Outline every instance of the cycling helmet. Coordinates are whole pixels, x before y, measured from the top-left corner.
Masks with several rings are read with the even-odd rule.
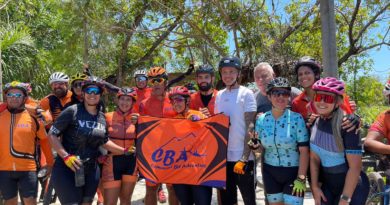
[[[117,95],[117,99],[118,98],[122,96],[128,96],[132,97],[133,101],[135,102],[137,99],[137,93],[135,89],[126,87],[118,91]]]
[[[146,78],[147,74],[147,71],[145,70],[139,70],[135,71],[133,76],[134,78],[138,76],[145,76]]]
[[[183,86],[175,86],[177,87],[173,87],[171,91],[169,93],[169,98],[171,98],[176,95],[180,95],[187,98],[188,97],[190,97],[190,93],[188,89],[189,88],[187,88]]]
[[[390,95],[390,80],[388,80],[388,81],[385,85],[385,87],[383,91],[384,96],[386,97]]]
[[[313,58],[309,56],[305,56],[301,58],[300,58],[296,64],[295,65],[295,72],[297,75],[299,67],[304,66],[304,65],[310,67],[314,73],[315,75],[319,75],[321,72],[321,67],[320,63]]]
[[[83,81],[87,78],[89,77],[85,74],[83,73],[82,73],[78,73],[72,76],[71,77],[71,85],[74,81],[79,80]]]
[[[269,94],[272,90],[274,88],[284,88],[290,90],[291,90],[291,87],[288,80],[286,78],[280,77],[278,77],[273,79],[267,84],[266,93]]]
[[[327,78],[322,78],[314,83],[312,87],[314,91],[322,91],[334,93],[338,95],[343,96],[343,95],[345,91],[345,84],[341,81],[333,77],[325,77]]]
[[[239,58],[230,56],[226,57],[225,57],[220,60],[218,68],[219,68],[220,71],[222,69],[220,68],[227,67],[233,67],[240,71],[242,68],[241,62]]]
[[[199,66],[197,70],[196,71],[196,75],[200,74],[201,73],[207,73],[211,75],[214,75],[214,70],[212,66],[208,64],[203,65]]]
[[[152,78],[161,77],[167,79],[168,79],[168,77],[167,73],[165,69],[161,67],[154,67],[150,69],[147,74],[147,77]]]
[[[31,85],[29,83],[25,83],[17,81],[13,81],[11,82],[6,84],[3,90],[3,91],[5,94],[11,89],[18,89],[22,91],[25,95],[26,97],[29,92],[31,88]]]
[[[95,85],[99,87],[100,89],[104,90],[104,81],[101,79],[95,76],[89,76],[83,81],[82,86],[82,90],[83,90],[89,86],[91,85]]]
[[[69,83],[69,79],[68,75],[65,74],[61,72],[56,72],[52,74],[49,79],[49,83],[51,84],[55,82],[62,82]]]

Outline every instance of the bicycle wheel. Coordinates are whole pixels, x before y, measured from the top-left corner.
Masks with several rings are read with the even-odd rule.
[[[384,205],[383,194],[381,194],[384,190],[384,182],[382,176],[377,172],[372,172],[368,174],[369,183],[370,187],[368,198],[366,204],[367,205]]]

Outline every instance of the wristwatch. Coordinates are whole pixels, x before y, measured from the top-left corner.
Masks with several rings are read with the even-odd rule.
[[[352,202],[351,201],[351,198],[343,194],[340,196],[340,199],[346,201],[348,203]]]

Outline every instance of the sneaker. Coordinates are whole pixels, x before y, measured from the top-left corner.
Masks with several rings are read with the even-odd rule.
[[[166,203],[166,199],[167,201],[165,193],[163,190],[163,189],[160,189],[158,192],[158,202],[161,203]]]

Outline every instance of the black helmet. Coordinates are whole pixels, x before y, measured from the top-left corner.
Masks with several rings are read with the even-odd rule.
[[[219,70],[224,67],[233,67],[240,71],[242,68],[241,62],[239,58],[230,56],[226,57],[225,57],[220,60],[218,68],[219,68]]]
[[[269,82],[266,89],[266,93],[269,94],[272,90],[274,88],[284,88],[290,90],[291,90],[291,87],[287,79],[282,77],[277,77],[270,81],[270,84]]]
[[[104,81],[101,79],[95,76],[89,76],[83,81],[82,86],[82,90],[83,90],[89,86],[92,85],[94,85],[98,87],[103,91],[105,86],[104,85]]]
[[[204,64],[204,65],[199,66],[197,70],[196,71],[196,75],[200,74],[201,73],[207,73],[211,75],[214,75],[214,70],[212,66],[208,64]]]
[[[304,65],[310,67],[313,71],[315,75],[320,74],[321,72],[321,67],[320,63],[313,58],[309,56],[305,56],[301,58],[300,58],[296,64],[295,65],[295,72],[297,75],[299,67],[300,67]]]

